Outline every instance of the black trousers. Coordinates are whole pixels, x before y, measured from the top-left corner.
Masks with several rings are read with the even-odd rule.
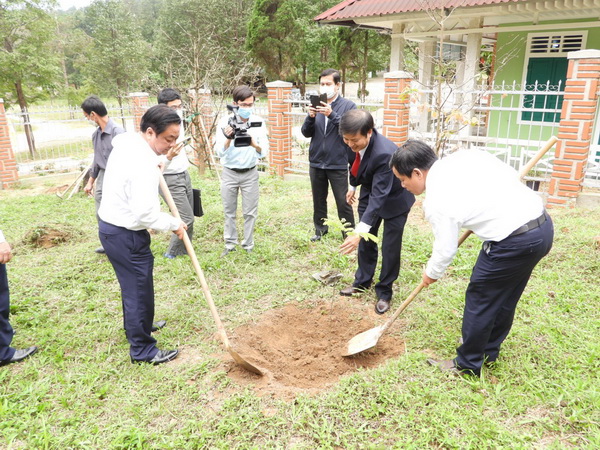
[[[157,353],[156,341],[151,335],[154,311],[153,265],[154,257],[150,249],[150,236],[147,230],[134,231],[99,221],[99,234],[100,240],[114,269],[121,288],[124,326],[130,347],[130,355],[132,359],[142,361],[151,360]]]
[[[399,276],[403,232],[409,212],[389,219],[383,219],[379,218],[371,227],[370,233],[377,236],[379,231],[380,226],[383,221],[383,236],[381,240],[382,256],[382,265],[379,280],[375,285],[375,289],[378,299],[391,300],[393,292],[392,286]],[[378,256],[378,245],[371,240],[361,239],[358,249],[358,268],[355,274],[354,287],[370,288],[374,277],[377,264]]]
[[[554,231],[551,219],[547,215],[547,220],[539,227],[517,236],[510,236],[499,242],[484,242],[473,270],[466,294],[466,302],[463,316],[462,333],[463,343],[457,350],[456,365],[463,369],[469,369],[478,375],[485,360],[492,362],[497,359],[501,345],[511,329],[517,304],[537,263],[549,252],[552,246]]]
[[[15,350],[14,348],[10,347],[14,332],[9,322],[10,300],[7,272],[5,264],[0,264],[0,361],[10,360],[14,356]]]
[[[344,219],[354,228],[354,215],[352,206],[347,203],[346,196],[348,189],[348,169],[336,170],[322,169],[311,167],[309,171],[312,191],[313,203],[313,219],[316,235],[322,235],[328,232],[328,227],[323,223],[328,214],[327,201],[329,185],[330,185],[333,193],[337,208],[338,219]]]

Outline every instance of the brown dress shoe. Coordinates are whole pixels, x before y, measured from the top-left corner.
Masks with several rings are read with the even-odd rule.
[[[364,290],[358,287],[350,286],[340,290],[339,293],[342,296],[351,296],[354,294],[362,293]]]

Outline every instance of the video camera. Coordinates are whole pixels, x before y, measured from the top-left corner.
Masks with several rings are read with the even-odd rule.
[[[239,115],[238,112],[239,106],[227,105],[227,109],[234,114],[229,119],[228,124],[233,130],[233,135],[224,135],[229,139],[234,139],[234,147],[242,147],[251,145],[252,137],[248,133],[249,128],[262,126],[262,122],[252,122],[248,121],[244,122]]]

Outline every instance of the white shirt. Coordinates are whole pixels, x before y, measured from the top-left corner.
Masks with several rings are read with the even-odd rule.
[[[169,161],[165,155],[160,155],[159,160],[164,163],[165,167],[163,173],[166,175],[176,174],[185,172],[188,168],[190,164],[188,159],[186,150],[188,146],[186,146],[180,150],[179,154],[174,157]],[[180,128],[180,135],[177,141],[178,143],[185,139],[185,132],[184,127],[182,121]]]
[[[175,231],[179,226],[180,220],[167,213],[161,212],[158,194],[159,174],[158,164],[159,160],[158,156],[139,133],[128,132],[113,138],[113,150],[108,161],[104,177],[102,201],[98,212],[101,219],[105,222],[132,230],[153,229],[161,231]]]
[[[363,233],[367,233],[370,232],[371,226],[363,222],[359,222],[356,226],[355,230],[354,231],[359,234]],[[358,152],[360,154],[361,162],[368,146],[367,144],[367,147],[366,147]],[[349,185],[349,191],[356,191],[356,186]]]
[[[6,242],[5,238],[2,231],[0,229],[0,243],[2,243]]]
[[[473,150],[461,150],[434,163],[427,175],[426,184],[426,197],[423,205],[426,219],[431,223],[435,239],[432,256],[428,262],[425,272],[430,278],[437,279],[441,277],[457,252],[458,237],[461,227],[470,230],[484,241],[501,241],[522,225],[540,216],[543,212],[543,204],[541,198],[530,189],[520,182],[518,173],[511,167],[485,151]]]

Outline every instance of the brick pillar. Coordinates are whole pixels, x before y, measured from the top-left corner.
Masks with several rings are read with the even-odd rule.
[[[581,192],[587,166],[598,101],[600,74],[600,50],[584,50],[568,53],[569,64],[558,135],[559,140],[556,149],[549,189],[548,206],[575,206],[577,198]]]
[[[133,111],[134,127],[136,132],[140,130],[141,118],[146,111],[149,107],[149,94],[144,92],[138,92],[134,93],[130,93],[128,96],[131,100],[133,107]]]
[[[383,135],[399,146],[408,141],[409,117],[409,95],[403,95],[406,89],[410,87],[412,77],[409,73],[402,71],[395,71],[384,74],[385,83],[384,100]]]
[[[18,181],[18,174],[15,156],[12,147],[9,133],[8,122],[5,111],[4,100],[0,98],[0,190],[9,187],[14,183]]]
[[[199,173],[203,174],[205,170],[207,160],[211,160],[213,124],[217,117],[214,113],[211,91],[208,89],[200,89],[197,91],[191,88],[188,92],[190,100],[190,110],[186,113],[193,116],[188,125],[188,134],[191,134],[194,138],[195,159],[194,163],[198,166]]]
[[[290,160],[292,156],[292,136],[291,103],[284,101],[289,99],[291,94],[292,83],[281,81],[266,83],[268,90],[268,105],[269,111],[268,120],[270,140],[269,159],[270,168],[278,175],[283,177],[286,169],[291,166]]]

